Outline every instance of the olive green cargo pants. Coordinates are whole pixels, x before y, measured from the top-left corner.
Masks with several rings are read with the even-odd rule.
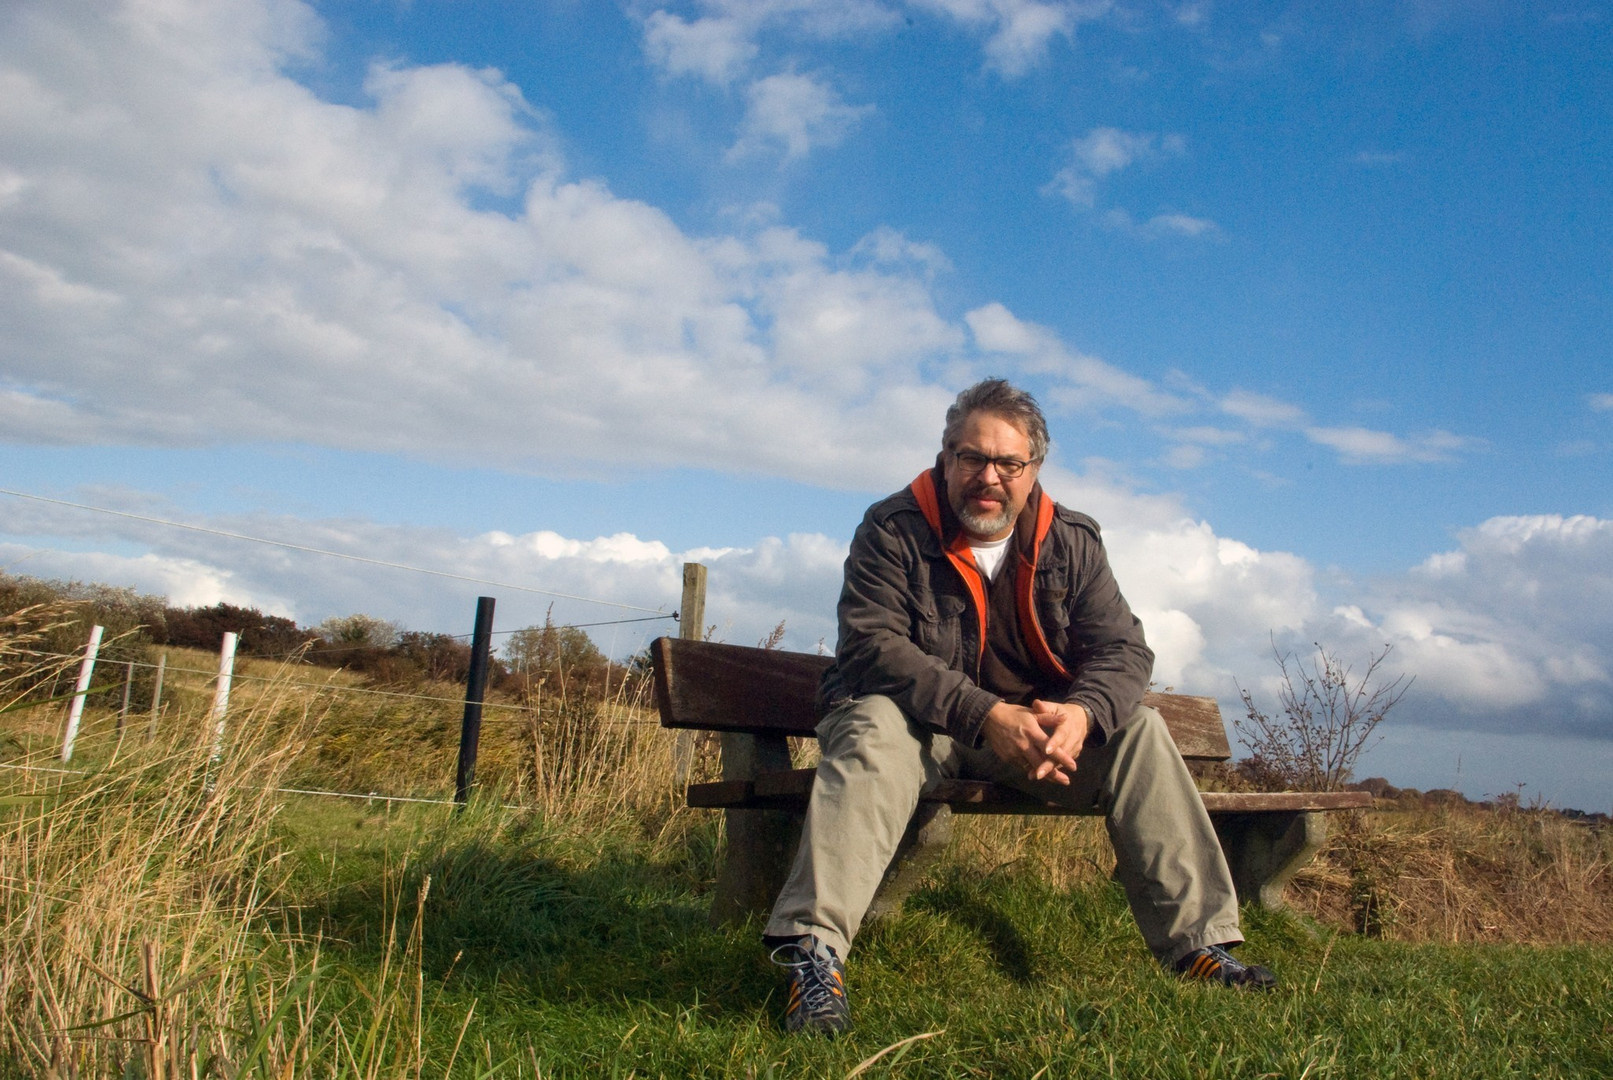
[[[816,729],[822,753],[795,862],[764,933],[771,938],[815,934],[845,958],[922,794],[946,778],[991,780],[1069,807],[1102,811],[1117,858],[1117,875],[1146,943],[1160,963],[1168,965],[1202,945],[1241,942],[1236,899],[1228,868],[1202,801],[1159,712],[1142,707],[1103,745],[1083,748],[1070,785],[1030,780],[983,748],[974,750],[912,722],[889,697],[870,696],[849,701],[826,716]]]

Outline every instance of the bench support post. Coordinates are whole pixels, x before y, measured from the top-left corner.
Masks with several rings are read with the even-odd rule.
[[[767,809],[730,809],[725,812],[726,847],[716,884],[709,918],[714,927],[742,921],[753,914],[769,912],[788,874],[800,836],[804,812]],[[722,773],[724,781],[753,779],[762,773],[788,771],[793,767],[786,736],[724,733],[721,737]]]
[[[1265,908],[1274,910],[1283,907],[1283,889],[1292,878],[1323,846],[1327,833],[1325,814],[1317,811],[1297,811],[1285,813],[1237,813],[1212,815],[1212,820],[1233,878],[1234,886],[1240,902],[1257,902]]]
[[[870,920],[881,918],[898,912],[929,870],[941,857],[952,837],[952,810],[946,803],[921,801],[914,814],[865,917]]]

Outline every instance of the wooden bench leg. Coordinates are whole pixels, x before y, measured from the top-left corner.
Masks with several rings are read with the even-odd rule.
[[[866,919],[877,919],[897,912],[918,885],[924,875],[937,861],[952,838],[952,812],[947,804],[936,802],[920,802],[866,915]]]
[[[1239,814],[1213,814],[1212,820],[1233,877],[1234,887],[1241,902],[1255,901],[1272,910],[1283,907],[1283,889],[1293,877],[1322,847],[1327,835],[1325,813],[1296,811],[1279,813]]]
[[[717,926],[743,921],[752,915],[769,912],[787,877],[799,839],[804,816],[800,811],[733,809],[725,811],[726,848],[715,887],[709,918]],[[754,779],[759,773],[785,771],[793,767],[785,736],[722,734],[722,768],[724,780]]]

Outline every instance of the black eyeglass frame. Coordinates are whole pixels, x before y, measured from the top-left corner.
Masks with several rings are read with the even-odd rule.
[[[1038,463],[1034,460],[1028,461],[1010,457],[992,457],[972,451],[948,450],[954,460],[965,473],[972,475],[983,472],[988,464],[992,466],[1000,477],[1011,480],[1019,478],[1027,468]]]

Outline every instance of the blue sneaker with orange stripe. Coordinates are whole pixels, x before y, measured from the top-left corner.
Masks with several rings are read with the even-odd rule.
[[[1216,983],[1228,986],[1261,990],[1273,989],[1277,983],[1275,975],[1267,968],[1257,965],[1246,965],[1234,958],[1227,949],[1219,945],[1208,945],[1193,951],[1176,963],[1175,970],[1183,979]]]
[[[785,1016],[785,1028],[792,1033],[802,1031],[832,1035],[845,1031],[850,1027],[849,1005],[845,989],[843,965],[833,949],[814,935],[808,935],[777,947],[771,953],[772,962],[789,970],[790,974]]]

